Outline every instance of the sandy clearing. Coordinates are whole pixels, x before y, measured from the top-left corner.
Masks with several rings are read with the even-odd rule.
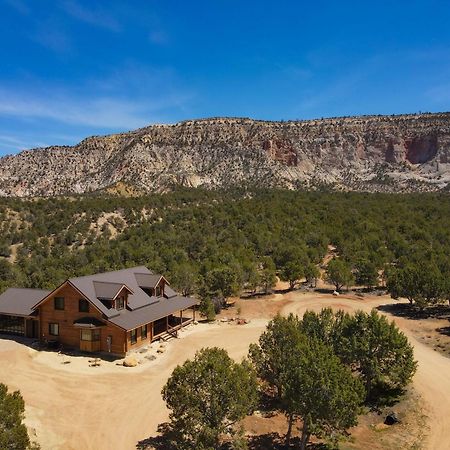
[[[255,320],[244,326],[220,324],[203,327],[169,343],[167,352],[144,370],[125,369],[120,367],[104,372],[88,372],[63,366],[58,371],[53,364],[45,364],[41,358],[33,358],[36,352],[14,341],[0,340],[0,381],[7,384],[11,389],[20,389],[27,405],[27,425],[35,429],[38,441],[44,450],[62,449],[66,450],[85,449],[133,449],[138,441],[155,434],[158,424],[168,419],[168,413],[160,394],[162,387],[176,365],[193,356],[198,349],[208,346],[219,346],[225,348],[233,358],[240,359],[246,355],[250,343],[255,342],[267,324],[267,320]]]
[[[27,405],[27,425],[37,431],[37,439],[44,450],[63,449],[67,450],[84,449],[134,449],[137,442],[155,434],[158,424],[167,420],[168,414],[160,394],[162,387],[176,365],[193,356],[198,349],[209,346],[225,347],[233,358],[239,359],[246,355],[250,343],[256,341],[266,325],[277,302],[283,314],[293,313],[302,314],[306,309],[318,310],[326,306],[353,311],[359,309],[368,311],[379,305],[394,302],[387,297],[366,297],[362,299],[352,296],[334,296],[295,292],[270,299],[270,308],[261,307],[262,319],[253,318],[250,324],[243,326],[224,324],[200,325],[183,333],[182,338],[169,342],[166,352],[154,361],[133,369],[126,369],[110,363],[96,369],[88,368],[88,358],[81,358],[67,366],[61,364],[55,354],[40,353],[13,341],[0,339],[0,380],[14,389],[20,389]],[[419,368],[414,380],[415,387],[425,401],[425,410],[430,419],[430,430],[426,445],[428,449],[444,450],[450,448],[450,437],[447,431],[450,427],[450,360],[415,338],[412,332],[414,321],[395,317],[395,321],[407,334],[415,349],[415,356],[419,363]]]

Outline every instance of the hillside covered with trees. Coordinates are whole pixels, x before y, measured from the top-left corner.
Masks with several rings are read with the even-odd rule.
[[[5,198],[0,200],[0,291],[12,286],[52,288],[68,277],[144,264],[154,271],[166,274],[174,286],[185,294],[199,293],[202,297],[228,296],[242,292],[266,292],[272,288],[276,274],[293,288],[304,278],[312,285],[319,275],[318,268],[331,247],[335,256],[326,271],[327,280],[339,289],[355,283],[361,286],[372,287],[386,283],[393,296],[403,296],[421,305],[448,299],[450,271],[450,202],[447,194],[405,194],[401,195],[323,192],[297,192],[280,190],[260,191],[209,191],[192,189],[132,198],[102,196],[23,200]]]

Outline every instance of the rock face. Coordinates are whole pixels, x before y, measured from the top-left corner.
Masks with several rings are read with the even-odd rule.
[[[337,189],[394,192],[446,190],[450,179],[450,113],[393,116],[370,116],[290,122],[273,122],[231,118],[218,118],[185,121],[172,125],[156,125],[130,132],[102,137],[91,137],[72,147],[51,147],[26,151],[0,159],[0,196],[47,196],[96,191],[123,181],[145,191],[165,191],[176,185],[213,188],[249,185],[263,187],[314,188],[325,184]]]

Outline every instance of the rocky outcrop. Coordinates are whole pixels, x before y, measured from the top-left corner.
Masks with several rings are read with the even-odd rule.
[[[172,125],[156,125],[125,133],[102,137],[91,137],[72,147],[52,147],[27,151],[0,159],[0,196],[47,196],[95,191],[123,182],[145,191],[166,191],[175,185],[202,186],[209,188],[249,185],[262,187],[313,188],[326,184],[338,189],[395,192],[445,190],[450,180],[450,113],[393,116],[370,116],[303,121],[273,122],[231,118],[218,118],[185,121]]]

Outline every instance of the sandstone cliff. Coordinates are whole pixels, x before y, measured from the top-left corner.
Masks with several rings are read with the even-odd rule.
[[[72,147],[51,147],[26,151],[0,159],[0,196],[46,196],[94,191],[122,182],[133,185],[144,191],[164,191],[175,185],[215,187],[226,187],[248,185],[263,187],[314,188],[325,184],[338,189],[395,192],[445,190],[450,180],[450,113],[392,116],[371,116],[288,122],[255,121],[250,119],[218,118],[185,121],[172,125],[155,125],[130,132],[102,137],[91,137]]]

